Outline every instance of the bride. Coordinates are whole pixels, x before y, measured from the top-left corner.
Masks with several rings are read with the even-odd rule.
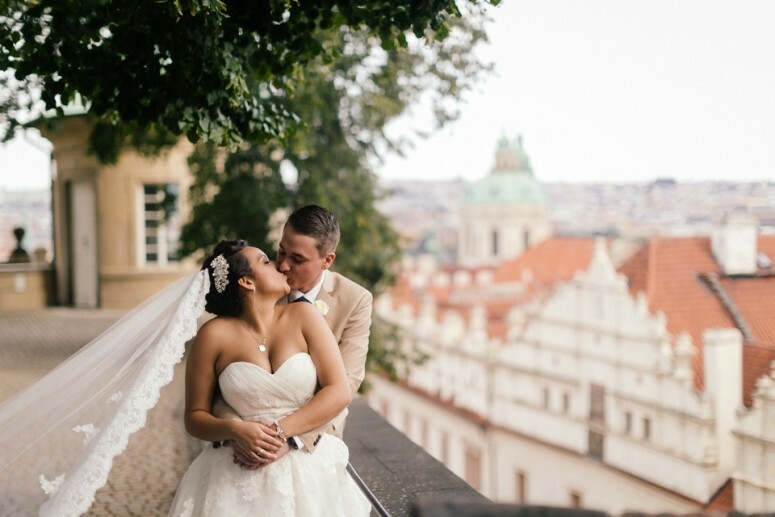
[[[337,344],[326,322],[312,304],[300,302],[276,307],[276,301],[290,291],[285,277],[261,250],[245,246],[244,241],[226,241],[220,243],[205,263],[213,278],[213,286],[207,296],[206,311],[219,316],[201,327],[190,351],[187,363],[185,423],[190,435],[211,442],[234,440],[258,460],[274,459],[286,437],[306,433],[330,421],[350,403],[350,390]],[[259,510],[267,515],[369,515],[370,505],[346,472],[348,453],[343,441],[324,433],[314,453],[289,453],[280,460],[257,469],[238,468],[234,463],[230,449],[208,446],[194,462],[183,477],[171,509],[170,515],[253,515]],[[222,420],[211,415],[211,409],[216,386],[230,406],[239,412],[243,420]]]
[[[348,450],[344,443],[333,435],[323,435],[314,453],[289,452],[276,460],[284,438],[316,429],[336,416],[350,402],[350,392],[337,344],[321,315],[310,303],[275,306],[275,301],[288,292],[288,283],[263,252],[241,240],[220,242],[199,273],[178,282],[141,305],[38,382],[0,405],[0,493],[3,503],[0,515],[27,515],[76,516],[89,511],[95,492],[107,482],[113,459],[126,448],[130,435],[145,425],[146,412],[157,403],[160,389],[171,381],[174,366],[183,357],[186,341],[195,336],[187,361],[185,423],[189,433],[207,442],[236,441],[257,460],[269,463],[254,470],[234,465],[231,449],[208,444],[182,477],[169,514],[175,516],[266,515],[368,515],[371,507],[347,473]],[[216,418],[209,412],[216,389],[243,419],[228,420]],[[198,329],[198,321],[205,308],[216,316]]]

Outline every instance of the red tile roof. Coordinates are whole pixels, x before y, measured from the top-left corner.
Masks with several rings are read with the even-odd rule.
[[[705,329],[720,328],[733,328],[734,324],[718,298],[698,278],[698,274],[719,273],[719,267],[711,255],[709,237],[691,237],[686,238],[654,238],[643,248],[621,266],[618,270],[630,279],[630,292],[635,295],[642,290],[648,298],[650,311],[654,313],[661,311],[667,316],[667,330],[675,336],[681,333],[689,333],[697,352],[692,360],[695,374],[695,389],[703,391],[703,367],[701,337]]]
[[[704,388],[702,346],[701,336],[705,330],[719,328],[739,328],[742,322],[751,333],[751,339],[745,343],[743,362],[743,397],[746,404],[750,404],[751,388],[759,376],[766,373],[763,364],[771,350],[775,353],[775,278],[766,270],[761,270],[754,276],[725,276],[712,255],[709,237],[690,237],[685,238],[654,238],[620,267],[619,271],[629,278],[630,291],[634,295],[642,291],[648,296],[650,312],[660,311],[665,313],[668,331],[675,336],[681,333],[689,333],[697,352],[693,359],[696,389],[701,392]],[[775,258],[775,236],[759,236],[757,249]],[[729,303],[725,304],[713,287],[713,279],[728,296]],[[747,350],[749,345],[756,345],[757,351]],[[734,314],[739,314],[741,318],[735,319]]]
[[[734,488],[732,479],[728,479],[717,491],[711,498],[709,502],[704,506],[703,511],[712,513],[721,512],[725,513],[734,511]]]
[[[720,279],[721,285],[732,299],[736,307],[742,315],[743,320],[752,334],[752,342],[775,345],[775,276],[757,277],[726,277]]]
[[[543,286],[551,287],[558,283],[570,280],[577,271],[585,270],[589,266],[593,252],[595,239],[591,238],[567,237],[554,237],[544,241],[512,260],[506,262],[496,269],[495,278],[498,282],[524,280],[524,275],[528,275],[532,278],[533,288],[539,288]]]
[[[743,402],[747,408],[752,406],[752,395],[755,390],[758,379],[765,375],[770,375],[772,371],[772,365],[775,360],[775,348],[771,347],[761,347],[753,345],[743,345]]]
[[[476,304],[486,308],[488,319],[488,335],[492,338],[505,338],[508,329],[507,316],[513,306],[538,296],[548,294],[556,284],[570,280],[576,272],[584,270],[588,267],[592,257],[594,246],[594,238],[552,237],[527,250],[517,258],[504,262],[493,271],[492,267],[473,268],[447,267],[442,270],[446,273],[467,272],[473,276],[484,271],[494,272],[492,284],[513,284],[515,289],[505,292],[499,292],[497,296],[486,295],[487,286],[474,285],[457,287],[452,285],[441,287],[429,286],[418,289],[413,288],[405,276],[401,276],[390,292],[396,305],[409,304],[416,313],[425,297],[432,297],[438,308],[437,317],[440,321],[447,311],[453,310],[467,320]],[[468,297],[464,294],[476,289],[478,295]],[[522,284],[523,290],[517,287],[518,282]]]

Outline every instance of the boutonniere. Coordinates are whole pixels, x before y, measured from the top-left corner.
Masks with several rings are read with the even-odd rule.
[[[324,316],[328,313],[329,309],[328,305],[325,301],[321,300],[316,300],[314,303],[315,306],[322,315]]]

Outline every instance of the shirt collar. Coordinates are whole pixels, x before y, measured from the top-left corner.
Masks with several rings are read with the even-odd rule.
[[[311,289],[307,292],[303,293],[299,290],[294,289],[289,292],[288,297],[288,302],[290,303],[303,296],[309,301],[314,303],[319,295],[321,289],[327,273],[327,270],[324,270],[318,283]]]

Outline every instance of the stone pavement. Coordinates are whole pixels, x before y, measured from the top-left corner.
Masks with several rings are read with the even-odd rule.
[[[200,442],[186,434],[183,424],[184,390],[184,363],[177,365],[174,381],[163,389],[159,403],[148,415],[148,426],[133,435],[126,451],[115,460],[107,485],[98,491],[95,502],[87,516],[162,516],[166,514],[179,480],[186,468],[199,451]],[[115,311],[52,308],[33,311],[0,311],[0,402],[34,382],[107,328],[124,313]]]

